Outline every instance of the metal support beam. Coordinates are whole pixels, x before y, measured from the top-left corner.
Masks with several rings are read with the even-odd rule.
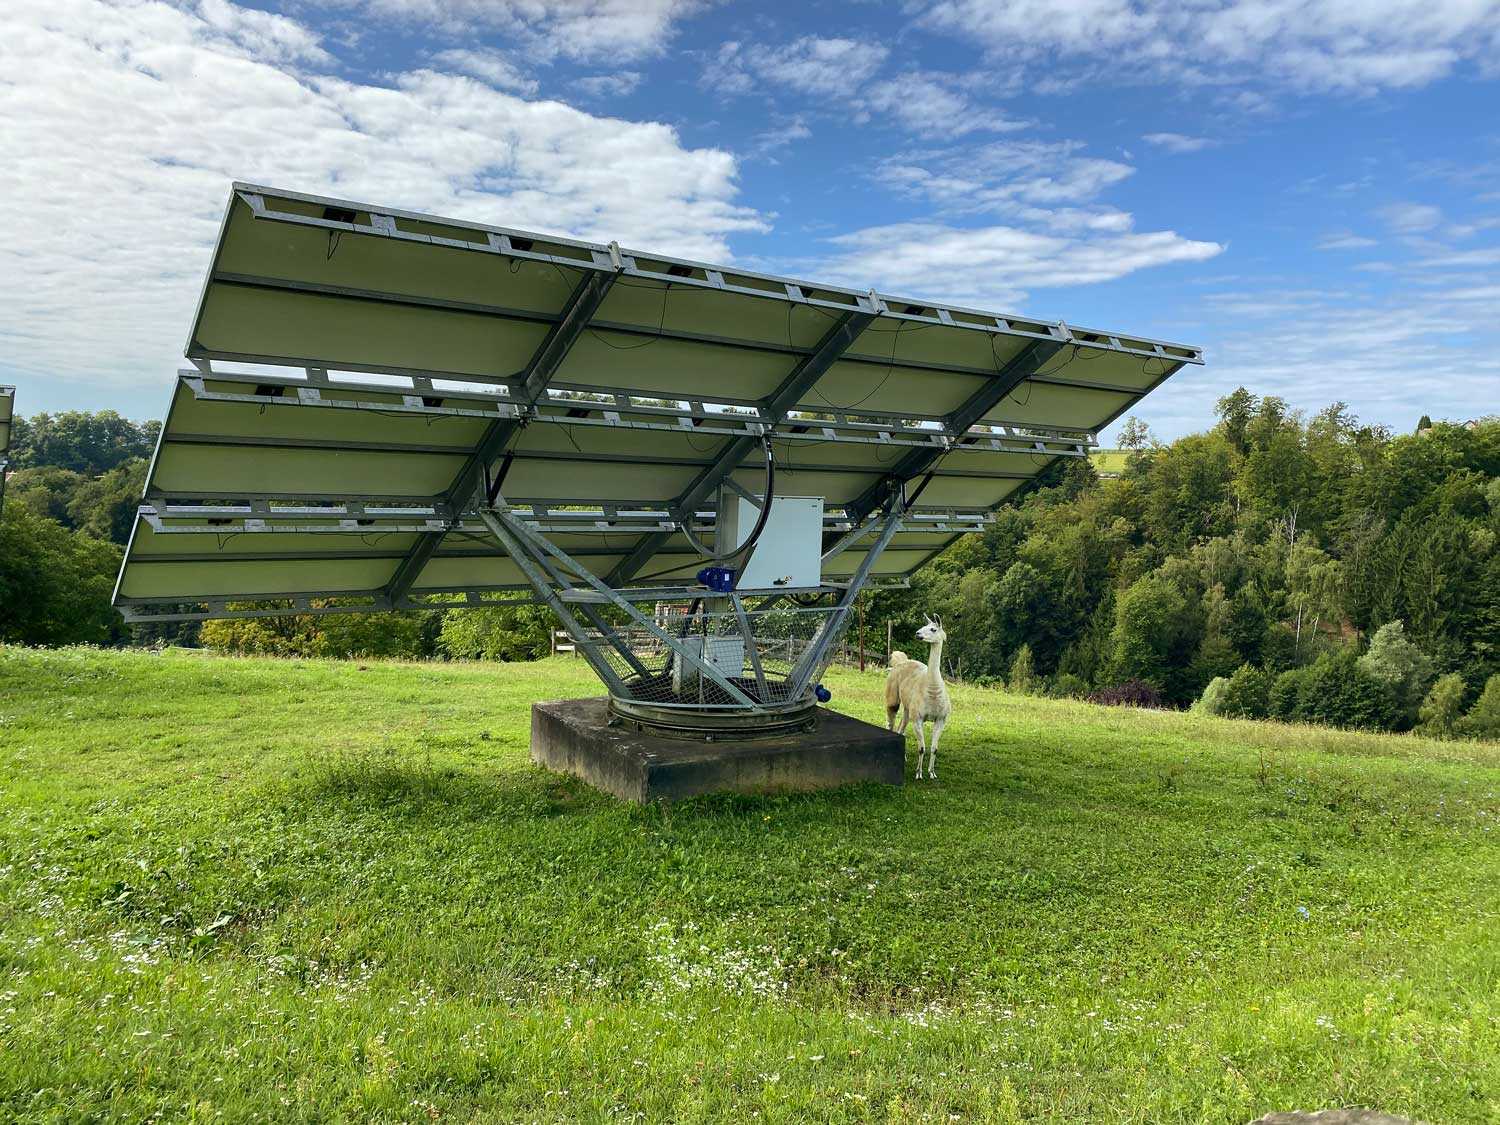
[[[528,412],[543,394],[549,381],[562,364],[572,346],[585,330],[619,275],[617,270],[613,272],[587,272],[573,292],[561,316],[533,357],[516,391],[514,406]],[[527,422],[524,418],[491,421],[442,498],[456,511],[461,511],[474,495],[487,467],[507,448]],[[385,590],[392,599],[404,597],[441,544],[444,534],[423,535],[396,569]]]
[[[846,312],[824,336],[811,354],[800,360],[789,375],[764,403],[764,416],[768,424],[773,426],[780,422],[811,389],[822,375],[842,356],[858,337],[877,317],[878,311]],[[732,474],[759,443],[759,437],[734,437],[725,444],[712,463],[704,468],[672,504],[673,512],[692,511],[712,497],[720,484]],[[656,532],[642,538],[609,576],[608,583],[613,586],[625,584],[637,574],[671,536],[672,532]]]
[[[755,702],[721,673],[722,672],[661,628],[651,617],[644,614],[545,537],[533,531],[502,508],[481,512],[481,516],[492,529],[502,526],[525,544],[517,549],[533,548],[538,555],[549,554],[560,563],[572,570],[605,601],[624,611],[635,624],[645,629],[674,653],[677,659],[693,666],[699,673],[715,683],[737,704],[753,708]],[[629,691],[620,691],[622,698],[630,698]],[[549,586],[546,592],[537,587],[544,597],[551,593]]]
[[[767,682],[751,626],[739,593],[732,593],[730,598],[745,645],[747,654],[755,676],[761,700],[769,700]]]
[[[513,528],[492,512],[481,510],[479,514],[481,519],[501,543],[535,590],[565,627],[591,666],[612,692],[628,695],[623,682],[608,661],[598,651],[600,642],[591,637],[553,590],[549,577],[539,569]]]
[[[1033,375],[1065,345],[1061,340],[1034,340],[996,374],[994,378],[948,416],[945,427],[950,431],[965,432],[1022,383]],[[931,470],[947,451],[913,450],[902,457],[890,471],[845,508],[846,514],[855,521],[861,521],[888,499],[893,489]]]
[[[898,499],[894,499],[881,525],[880,534],[853,575],[835,611],[830,615],[814,644],[804,653],[788,679],[794,690],[800,692],[806,685],[806,681],[822,663],[825,654],[842,635],[848,616],[865,584],[875,563],[900,528],[905,509]]]

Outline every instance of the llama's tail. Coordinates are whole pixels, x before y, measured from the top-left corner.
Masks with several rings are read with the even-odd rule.
[[[910,658],[903,652],[899,650],[893,650],[890,655],[889,666],[893,668],[909,661]]]

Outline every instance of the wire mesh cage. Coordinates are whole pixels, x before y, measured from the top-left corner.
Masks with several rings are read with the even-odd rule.
[[[633,703],[692,711],[714,710],[724,712],[781,709],[811,702],[815,683],[825,669],[843,616],[837,605],[808,606],[785,604],[771,608],[738,610],[730,599],[707,597],[655,603],[651,613],[652,624],[675,643],[670,644],[653,630],[639,626],[590,631],[589,639],[617,676],[616,697]]]

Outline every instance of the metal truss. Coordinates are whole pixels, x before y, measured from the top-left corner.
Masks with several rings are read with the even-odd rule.
[[[875,531],[876,539],[848,583],[818,586],[811,593],[838,593],[837,602],[824,613],[816,631],[782,683],[770,684],[750,618],[775,599],[806,590],[751,590],[715,595],[697,587],[616,589],[570,556],[500,499],[492,508],[480,510],[479,517],[526,576],[538,598],[550,607],[617,700],[663,708],[726,710],[756,713],[809,704],[815,678],[822,672],[833,644],[842,636],[849,614],[878,557],[901,527],[904,508],[894,502],[883,516],[849,532],[850,541]],[[674,596],[719,602],[732,608],[744,654],[754,675],[754,696],[749,681],[725,674],[688,635],[672,633],[636,606],[639,600],[670,601]],[[689,667],[719,690],[721,702],[706,704],[662,697],[662,689],[611,619],[596,610],[608,610],[666,650],[681,667]],[[762,608],[747,613],[744,598],[762,598]],[[611,651],[619,655],[625,671],[607,655]],[[578,617],[587,616],[587,627]]]
[[[1202,363],[1201,349],[1033,318],[995,314],[970,308],[802,281],[624,249],[613,243],[605,245],[389,208],[373,208],[357,202],[292,192],[240,182],[232,190],[258,220],[307,226],[332,232],[389,239],[520,260],[529,260],[586,273],[600,271],[672,285],[716,290],[819,308],[835,313],[864,312],[915,325],[928,324],[1072,344],[1182,363]],[[215,271],[215,280],[269,287],[277,286],[357,299],[450,308],[540,322],[556,321],[556,314],[496,307],[263,278],[236,277]],[[267,197],[315,205],[323,210],[323,217],[278,209],[267,202]],[[414,224],[445,227],[473,237],[455,238],[407,228]],[[651,329],[651,335],[713,342],[700,334]],[[640,326],[599,322],[595,328],[642,334]],[[872,357],[850,357],[851,362],[887,363]],[[737,347],[755,346],[744,341],[734,341]],[[210,354],[190,347],[190,354]],[[975,373],[993,376],[991,369]]]
[[[949,424],[951,416],[897,418],[841,412],[830,417],[778,409],[774,397],[765,405],[692,399],[686,406],[638,403],[622,391],[606,394],[594,389],[550,388],[529,405],[472,392],[451,392],[428,388],[425,394],[405,393],[398,388],[358,383],[334,383],[234,372],[205,372],[184,370],[179,376],[199,401],[240,403],[262,407],[311,407],[436,418],[453,417],[483,418],[496,423],[537,423],[576,427],[605,427],[734,438],[746,444],[737,458],[743,460],[766,431],[779,441],[903,446],[947,452],[987,452],[1043,453],[1059,456],[1085,456],[1097,443],[1095,432],[1001,423],[956,429]],[[260,388],[246,392],[217,390],[207,387],[208,378]],[[341,396],[365,394],[401,395],[401,402],[337,396],[324,391],[336,391]],[[295,390],[295,396],[267,395],[267,386]],[[730,447],[714,461],[727,461],[736,447]],[[380,446],[392,452],[413,446]]]

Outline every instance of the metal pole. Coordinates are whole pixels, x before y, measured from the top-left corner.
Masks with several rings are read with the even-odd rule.
[[[592,587],[604,599],[624,610],[634,621],[670,648],[678,658],[694,665],[698,671],[724,690],[735,703],[754,708],[755,702],[709,662],[701,658],[686,646],[679,645],[676,640],[656,625],[654,621],[616,593],[590,571],[573,560],[560,548],[513,517],[506,509],[498,507],[491,512],[481,513],[488,523],[491,518],[499,524],[508,524],[515,534],[531,542],[574,571],[580,579]]]
[[[794,690],[800,693],[807,680],[822,661],[829,647],[838,640],[854,600],[864,585],[875,562],[899,529],[905,509],[898,495],[892,498],[890,511],[885,518],[879,535],[850,579],[843,598],[830,616],[821,633],[805,653],[789,677]]]
[[[558,597],[545,576],[526,554],[524,548],[501,521],[494,519],[491,513],[481,510],[479,514],[481,519],[501,543],[523,574],[572,636],[576,645],[611,691],[627,698],[629,694],[623,682],[610,665],[597,651],[597,642],[589,638],[585,630]]]
[[[766,681],[757,646],[753,636],[751,626],[743,605],[743,601],[738,594],[734,593],[731,598],[741,632],[745,642],[747,655],[755,675],[762,702],[769,702]]]
[[[859,669],[862,673],[866,670],[865,655],[865,614],[863,598],[857,601],[858,611],[859,638],[858,642],[859,652]]]

